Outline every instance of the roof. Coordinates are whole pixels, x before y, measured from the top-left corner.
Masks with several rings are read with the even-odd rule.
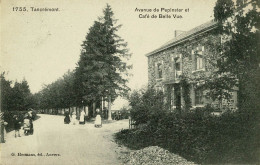
[[[192,37],[197,34],[205,32],[211,30],[216,27],[217,23],[216,21],[212,20],[210,21],[209,21],[188,31],[186,32],[181,33],[181,34],[169,41],[165,43],[165,44],[151,52],[146,54],[147,57],[154,54],[164,50],[168,48],[178,44]]]

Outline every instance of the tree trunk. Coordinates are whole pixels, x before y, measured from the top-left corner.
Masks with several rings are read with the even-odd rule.
[[[96,102],[93,102],[93,118],[95,116],[96,106]]]
[[[109,98],[108,103],[108,120],[112,120],[111,115],[111,96],[109,94],[109,96],[108,100]]]
[[[103,108],[105,108],[105,97],[103,97]]]

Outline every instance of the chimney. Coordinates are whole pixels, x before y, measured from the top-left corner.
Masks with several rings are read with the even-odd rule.
[[[186,31],[176,30],[175,29],[174,36],[175,37],[176,37],[185,32]]]

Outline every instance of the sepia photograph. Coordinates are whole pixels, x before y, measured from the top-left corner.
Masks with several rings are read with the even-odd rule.
[[[254,0],[101,0],[0,0],[0,131],[0,165],[188,165],[211,164],[260,164],[260,35],[260,0]]]

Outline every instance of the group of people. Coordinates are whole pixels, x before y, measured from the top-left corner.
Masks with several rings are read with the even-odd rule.
[[[77,119],[76,112],[73,112],[70,118],[70,114],[69,111],[65,111],[65,115],[64,122],[66,124],[72,123],[74,125],[77,123]],[[79,124],[85,124],[85,118],[86,114],[84,110],[82,110],[80,114]]]
[[[68,124],[72,123],[73,125],[77,124],[77,122],[79,122],[80,125],[81,124],[85,124],[85,120],[86,114],[84,110],[83,109],[80,113],[79,121],[77,119],[76,112],[74,111],[70,117],[70,114],[68,110],[66,111],[65,112],[64,124]],[[100,111],[99,109],[96,110],[97,114],[95,120],[95,124],[94,122],[95,127],[100,127],[102,126],[102,122],[101,118]]]
[[[26,135],[33,134],[34,130],[33,126],[32,111],[30,111],[24,115],[23,126],[25,136]],[[14,117],[14,126],[15,134],[15,138],[17,137],[21,137],[20,134],[21,125],[21,121],[19,119],[17,115],[12,116]]]

